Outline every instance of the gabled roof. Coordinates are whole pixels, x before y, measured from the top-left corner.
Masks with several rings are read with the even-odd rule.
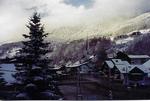
[[[123,63],[121,59],[112,59],[112,62],[116,65],[123,65]]]
[[[116,69],[117,67],[121,74],[122,73],[128,73],[134,69],[134,68],[138,68],[139,69],[145,73],[148,73],[147,67],[146,69],[143,65],[127,65],[129,66],[123,65],[116,65]]]
[[[78,60],[77,62],[73,63],[75,64],[68,65],[67,63],[66,67],[71,68],[76,68],[80,67],[89,63],[89,62],[80,63]]]
[[[146,67],[145,69],[145,66],[141,65],[131,65],[131,69],[129,71],[133,70],[134,68],[138,68],[139,69],[145,73],[149,72],[148,71]]]
[[[127,66],[131,66],[130,65],[128,61],[122,61],[123,64]]]
[[[122,73],[128,73],[131,67],[129,63],[126,61],[121,61],[120,64],[117,64],[115,65],[117,69],[118,67],[118,70]]]
[[[143,64],[144,66],[148,68],[149,67],[150,69],[150,60],[149,60]]]
[[[150,60],[148,60],[148,61],[143,64],[143,66],[148,70],[145,72],[150,73]]]
[[[121,59],[112,59],[108,61],[105,61],[105,63],[110,67],[108,68],[112,68],[116,67],[120,72],[121,73],[127,73],[134,69],[134,68],[138,68],[145,73],[150,73],[150,60],[146,62],[142,65],[134,65],[128,64],[130,63],[126,61],[122,61]]]
[[[138,58],[136,59],[141,58],[146,58],[150,59],[150,56],[146,55],[128,55],[129,58],[135,59]]]
[[[121,73],[128,73],[128,67],[125,65],[115,65],[115,66],[120,72]]]
[[[105,61],[105,63],[110,67],[108,68],[113,68],[114,66],[113,62],[111,61]]]

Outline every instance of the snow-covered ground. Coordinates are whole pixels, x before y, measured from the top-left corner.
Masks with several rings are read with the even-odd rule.
[[[0,64],[0,67],[3,67],[1,68],[0,69],[0,72],[3,72],[5,74],[3,76],[6,81],[6,82],[10,83],[15,81],[15,78],[12,77],[12,74],[16,73],[13,71],[15,71],[15,67],[14,64]]]
[[[139,40],[139,38],[146,34],[150,34],[150,29],[145,29],[141,30],[136,31],[138,30],[136,30],[129,33],[126,33],[126,34],[113,37],[111,37],[111,40],[115,42],[116,43],[115,50],[124,51],[133,43],[134,43],[135,40]],[[136,35],[134,34],[139,33]]]
[[[129,38],[121,39],[117,40],[116,43],[117,44],[124,44],[129,42],[130,41],[134,40],[134,38],[132,37],[127,37]]]
[[[11,50],[7,51],[7,55],[8,53],[10,58],[16,55],[17,51],[19,51],[20,48],[17,48],[15,47]]]
[[[140,30],[141,33],[145,34],[150,33],[150,29],[143,29],[145,30]]]
[[[111,37],[111,39],[113,42],[114,40],[117,45],[120,44],[125,44],[129,42],[134,40],[136,37],[140,37],[142,35],[150,33],[150,29],[142,29],[144,30],[139,30],[137,31],[137,30],[127,33],[123,35],[118,35],[121,37],[125,35],[127,36],[124,38],[117,38],[115,41],[115,37]],[[135,32],[139,32],[142,34],[140,35],[133,35],[133,36],[131,35],[135,33]],[[117,35],[117,37],[118,37],[118,36]]]

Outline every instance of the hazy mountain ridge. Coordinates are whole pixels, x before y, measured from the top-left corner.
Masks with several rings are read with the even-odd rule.
[[[118,35],[119,34],[125,34],[131,32],[135,30],[139,30],[146,29],[150,28],[150,13],[147,13],[143,14],[134,18],[129,20],[125,22],[120,25],[116,26],[117,27],[112,30],[114,30],[113,33]]]
[[[50,33],[49,38],[54,40],[61,41],[69,41],[82,39],[86,39],[88,37],[92,37],[99,36],[97,37],[104,36],[109,37],[111,34],[111,36],[115,36],[129,33],[130,32],[137,30],[147,29],[150,28],[150,13],[145,13],[143,14],[133,18],[128,18],[128,21],[127,18],[122,19],[120,18],[116,19],[112,19],[112,21],[103,23],[99,22],[91,24],[83,25],[73,26],[69,26],[57,28],[52,30],[47,30],[52,33],[51,34]]]
[[[95,38],[99,38],[100,37],[105,36],[109,38],[116,38],[121,35],[124,35],[125,38],[123,38],[115,40],[113,41],[117,44],[113,44],[113,48],[114,47],[117,49],[113,49],[112,46],[109,46],[110,50],[109,53],[111,53],[115,51],[116,50],[126,50],[124,51],[130,50],[134,51],[135,48],[130,48],[138,45],[134,43],[138,43],[139,40],[146,37],[143,37],[143,35],[135,38],[135,37],[132,38],[127,35],[134,33],[132,32],[136,32],[141,31],[141,33],[147,34],[150,33],[150,13],[146,13],[139,16],[129,20],[121,23],[118,26],[117,23],[115,27],[115,23],[111,29],[109,25],[110,29],[103,31],[103,29],[108,28],[108,27],[104,26],[102,27],[98,22],[96,25],[92,25],[88,26],[89,25],[84,26],[80,26],[76,27],[75,26],[69,27],[62,27],[58,29],[53,30],[49,37],[51,41],[51,46],[54,51],[52,53],[48,54],[50,57],[58,59],[57,60],[57,62],[63,60],[64,56],[66,58],[65,61],[68,61],[70,58],[71,57],[75,59],[76,60],[81,58],[86,52],[86,48],[87,42],[86,40],[88,37],[89,41],[90,41]],[[12,57],[15,53],[16,50],[22,47],[22,46],[21,42],[13,42],[15,43],[10,43],[1,45],[0,48],[0,57]],[[90,47],[90,51],[93,53],[95,50],[97,42],[96,43],[95,45]],[[110,42],[108,41],[107,45],[109,45],[114,42]],[[60,57],[57,57],[61,55],[62,55],[60,59]],[[76,59],[74,58],[79,57]],[[118,42],[119,44],[116,43]]]

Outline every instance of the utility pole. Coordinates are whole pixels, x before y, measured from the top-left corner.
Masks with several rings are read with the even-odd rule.
[[[111,72],[109,67],[109,99],[112,100],[113,98],[111,85]]]
[[[127,82],[128,77],[128,73],[127,66],[126,67],[126,75],[125,82],[126,80],[125,85],[128,86],[128,80]]]
[[[80,67],[81,66],[77,67],[77,100],[82,100],[82,96],[83,97],[81,93],[81,78],[80,71]]]

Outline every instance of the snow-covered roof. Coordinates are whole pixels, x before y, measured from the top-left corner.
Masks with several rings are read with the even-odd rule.
[[[128,55],[129,58],[150,58],[150,56],[146,55]]]
[[[143,64],[145,67],[150,68],[150,60],[149,60]]]
[[[148,71],[147,67],[146,69],[145,66],[141,65],[131,65],[131,67],[129,71],[133,70],[134,68],[138,68],[144,72],[145,73],[149,72]]]
[[[113,67],[119,68],[117,69],[121,72],[119,73],[127,73],[134,69],[134,68],[138,68],[144,72],[145,73],[150,73],[150,60],[149,60],[143,64],[141,65],[133,65],[131,64],[127,61],[123,61],[120,59],[112,59],[108,61],[105,61],[105,62],[109,67],[110,68],[115,68]],[[132,57],[134,57],[134,58],[138,57],[139,58],[150,57],[146,55],[137,55]]]
[[[88,62],[81,63],[78,61],[74,63],[75,64],[69,65],[67,63],[66,67],[72,68],[76,68],[84,65],[90,63]]]
[[[74,64],[70,61],[66,63],[66,67],[67,66]]]
[[[143,64],[143,66],[146,68],[146,72],[149,73],[150,73],[150,60],[148,60],[148,61]]]
[[[127,73],[128,72],[130,68],[130,64],[126,61],[123,61],[119,59],[112,59],[112,61],[105,61],[106,63],[109,67],[110,68],[114,68],[115,65],[116,69],[117,67],[120,72],[121,73]]]
[[[123,64],[127,66],[131,66],[130,65],[128,61],[122,61]]]
[[[116,65],[123,65],[122,60],[120,59],[112,59],[112,62]]]
[[[150,69],[149,71],[147,67],[146,69],[143,65],[128,65],[130,66],[122,65],[116,65],[116,69],[117,67],[121,74],[122,73],[128,73],[135,68],[138,68],[145,73],[150,73]]]
[[[125,65],[115,65],[116,67],[120,72],[121,73],[128,73],[128,67]]]
[[[52,69],[57,70],[61,69],[61,67],[57,65],[54,65],[54,68]]]
[[[105,63],[110,67],[108,68],[113,68],[114,66],[113,62],[111,61],[105,61]]]

